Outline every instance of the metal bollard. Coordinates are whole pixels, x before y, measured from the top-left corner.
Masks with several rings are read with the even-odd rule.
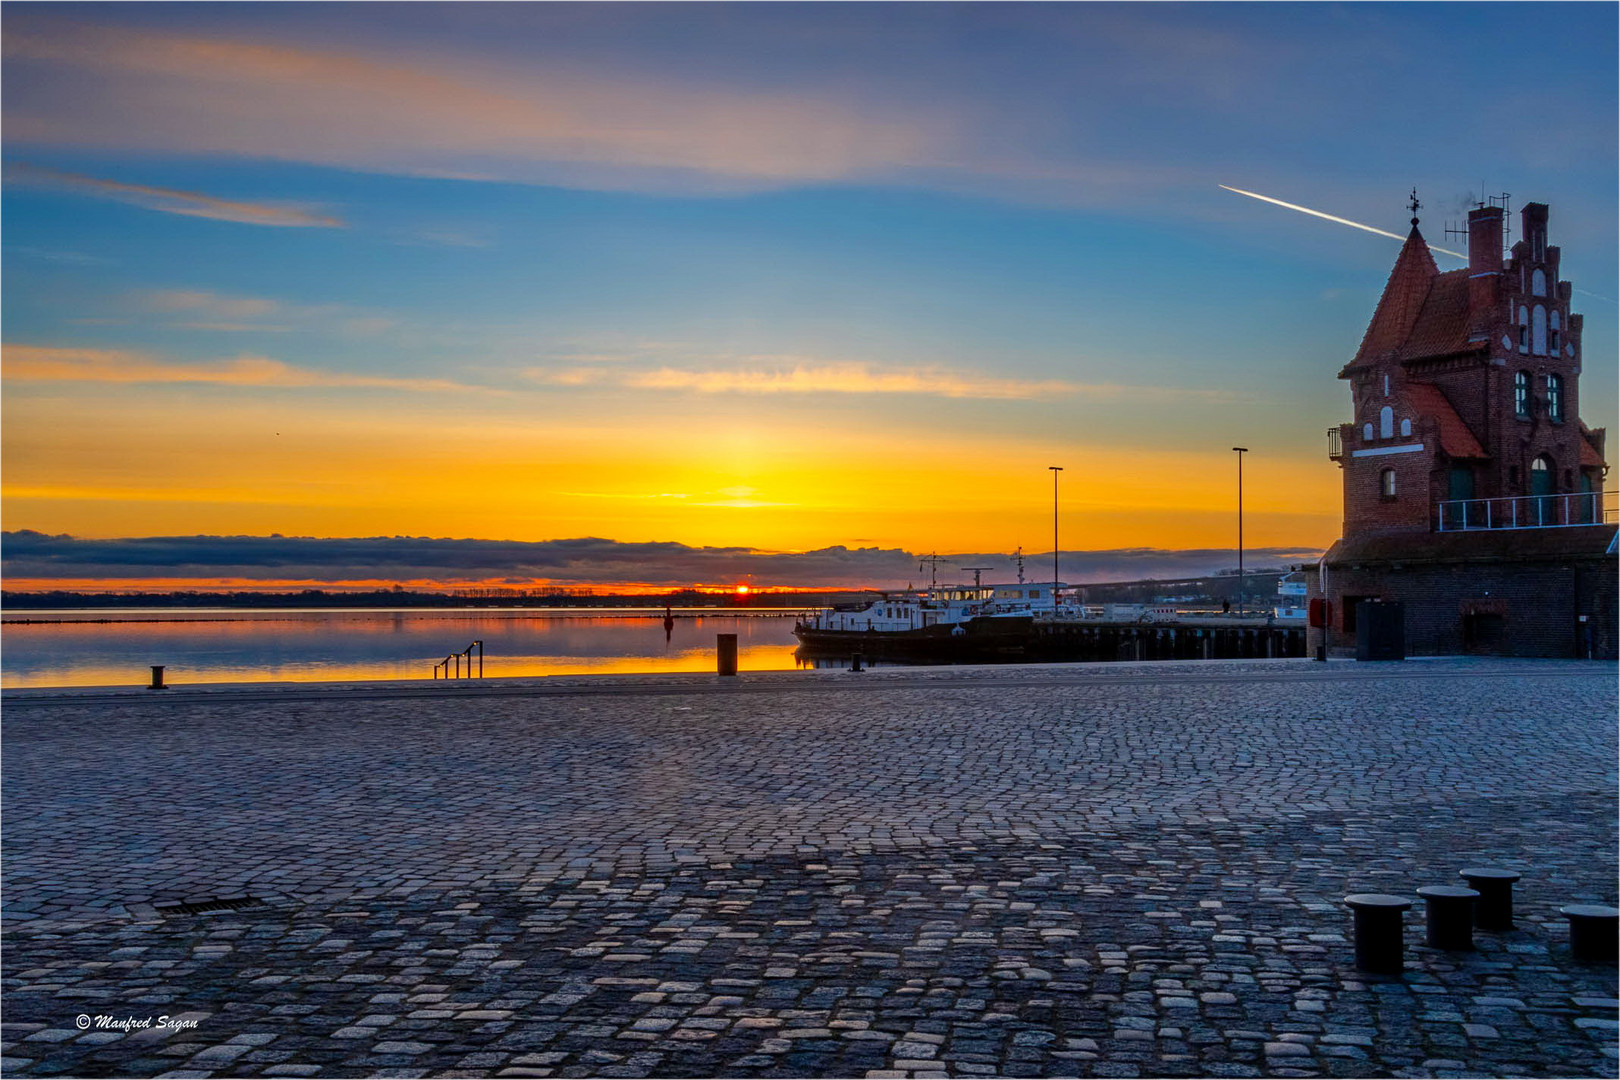
[[[1426,901],[1426,942],[1430,947],[1450,951],[1472,951],[1473,906],[1480,894],[1474,889],[1455,886],[1429,886],[1417,889],[1417,894]]]
[[[1469,886],[1481,895],[1475,903],[1474,922],[1479,929],[1494,931],[1513,931],[1513,884],[1521,879],[1521,875],[1514,871],[1491,868],[1465,868],[1459,871],[1459,876],[1466,880]]]
[[[857,652],[852,654],[852,662],[849,671],[859,673],[864,670],[862,666],[863,657],[861,653]]]
[[[1603,905],[1576,904],[1563,907],[1559,911],[1568,919],[1571,953],[1576,961],[1615,964],[1620,949],[1620,909]]]
[[[1404,953],[1402,914],[1412,906],[1411,901],[1399,896],[1372,893],[1347,895],[1343,901],[1354,911],[1354,939],[1356,968],[1363,971],[1394,975],[1400,975],[1403,969]]]
[[[717,634],[717,660],[719,676],[736,676],[738,671],[738,634]]]
[[[169,688],[164,683],[164,677],[165,665],[151,665],[151,682],[148,689],[153,690],[164,690]]]

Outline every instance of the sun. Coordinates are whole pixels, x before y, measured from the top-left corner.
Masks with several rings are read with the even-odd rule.
[[[750,592],[748,585],[744,584],[739,584],[736,588],[736,594],[739,596],[744,596]]]

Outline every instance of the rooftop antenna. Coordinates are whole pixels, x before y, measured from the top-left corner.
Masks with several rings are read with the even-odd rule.
[[[1511,250],[1511,193],[1503,192],[1499,194],[1486,197],[1489,205],[1499,206],[1503,209],[1504,245],[1504,250]]]
[[[993,567],[975,567],[962,567],[960,568],[974,573],[974,585],[976,590],[981,587],[981,575],[982,571],[993,569]]]
[[[937,567],[941,559],[935,552],[920,558],[919,569],[927,568],[930,573],[930,589],[933,590],[937,585]]]
[[[1014,557],[1016,561],[1017,569],[1017,580],[1020,585],[1025,583],[1024,561],[1021,546],[1015,549]]]

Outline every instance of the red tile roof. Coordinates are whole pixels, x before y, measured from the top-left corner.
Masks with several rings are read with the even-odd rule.
[[[1434,280],[1439,274],[1436,263],[1418,229],[1414,225],[1399,255],[1360,348],[1351,366],[1368,362],[1399,349],[1407,341]]]
[[[1451,458],[1484,458],[1488,456],[1475,436],[1457,413],[1440,388],[1433,384],[1413,381],[1406,384],[1405,395],[1408,402],[1419,415],[1433,419],[1437,428],[1441,449]]]
[[[1414,324],[1397,354],[1402,361],[1459,353],[1468,350],[1469,298],[1469,273],[1466,268],[1440,274],[1434,278]]]
[[[1580,451],[1579,466],[1584,467],[1593,467],[1602,468],[1606,464],[1601,456],[1583,434],[1578,440]]]
[[[1414,532],[1358,535],[1339,539],[1324,556],[1324,561],[1331,567],[1360,563],[1403,562],[1517,562],[1539,559],[1601,557],[1615,536],[1615,524],[1595,524],[1590,525],[1540,529],[1505,529],[1458,532]]]

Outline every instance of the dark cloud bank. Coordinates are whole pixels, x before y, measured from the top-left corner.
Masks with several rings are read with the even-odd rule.
[[[693,547],[673,542],[625,543],[593,537],[529,542],[414,537],[322,538],[271,536],[196,536],[90,539],[20,530],[1,533],[0,567],[8,579],[191,579],[222,578],[330,582],[370,580],[439,581],[447,584],[498,581],[521,587],[538,580],[565,585],[633,583],[672,586],[749,581],[756,586],[889,587],[927,580],[917,555],[898,549],[832,547],[797,553],[761,551],[740,547]],[[1236,555],[1231,549],[1168,550],[1141,548],[1061,553],[1060,572],[1069,581],[1110,581],[1193,576],[1232,566]],[[957,553],[942,556],[941,580],[968,580],[961,566],[992,566],[986,580],[1012,580],[1016,569],[1007,553]],[[1249,566],[1315,559],[1316,550],[1296,548],[1259,548],[1245,553]],[[1033,580],[1050,567],[1049,553],[1028,558],[1025,571]]]

